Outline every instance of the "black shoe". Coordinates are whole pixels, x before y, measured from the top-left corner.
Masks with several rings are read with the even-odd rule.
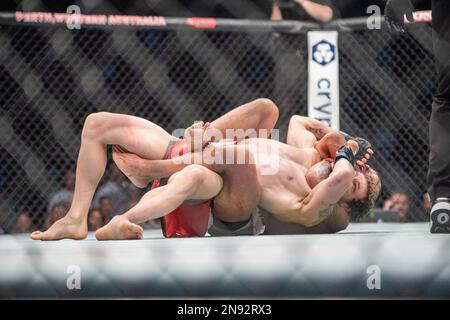
[[[430,233],[450,233],[450,198],[438,198],[431,209],[430,226]]]

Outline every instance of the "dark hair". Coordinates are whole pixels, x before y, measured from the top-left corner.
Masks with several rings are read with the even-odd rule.
[[[64,201],[60,201],[62,202],[59,202],[55,204],[50,208],[50,212],[54,211],[57,208],[62,208],[67,211],[69,211],[71,205],[70,202]]]
[[[112,201],[112,198],[108,196],[104,195],[106,196],[101,196],[99,200],[99,202],[103,201],[104,200],[108,200]]]
[[[351,220],[354,221],[359,219],[365,215],[374,207],[375,203],[378,198],[380,194],[381,188],[381,181],[377,174],[378,180],[377,182],[372,175],[365,175],[367,181],[368,189],[367,193],[367,197],[361,200],[354,200],[349,202],[348,206],[349,210],[348,213]]]
[[[91,209],[90,209],[88,213],[88,216],[90,216],[96,211],[100,213],[101,215],[101,211],[100,208],[95,207]]]

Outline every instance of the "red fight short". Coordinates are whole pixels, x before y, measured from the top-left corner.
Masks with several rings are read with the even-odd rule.
[[[164,237],[193,237],[204,236],[208,230],[211,207],[211,200],[187,200],[179,207],[162,218],[161,223]],[[184,140],[177,140],[175,137],[169,144],[165,155],[163,159],[171,159],[175,157],[183,155],[186,151],[186,144]],[[168,180],[167,178],[163,178],[154,181],[151,189],[161,186],[166,185]]]

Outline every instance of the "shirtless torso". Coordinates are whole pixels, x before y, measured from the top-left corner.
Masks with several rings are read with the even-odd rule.
[[[288,142],[293,147],[271,140],[263,141],[248,139],[241,144],[231,146],[235,148],[243,148],[249,156],[256,155],[256,164],[208,166],[194,165],[180,166],[171,160],[162,160],[172,137],[160,127],[144,119],[120,114],[98,113],[87,116],[83,129],[83,137],[77,164],[75,193],[71,208],[65,217],[57,221],[45,232],[33,232],[32,238],[38,240],[53,240],[65,238],[84,239],[87,233],[87,217],[92,198],[106,166],[106,145],[113,145],[113,158],[120,170],[138,187],[146,186],[150,180],[169,176],[166,186],[147,192],[138,203],[124,214],[116,217],[100,232],[95,233],[98,239],[137,239],[143,237],[143,229],[137,224],[163,216],[180,206],[185,200],[211,200],[218,219],[228,223],[245,221],[258,205],[272,212],[279,220],[297,223],[305,227],[315,226],[331,215],[331,206],[339,202],[345,190],[349,190],[355,177],[355,170],[350,162],[344,159],[336,161],[329,176],[314,187],[309,183],[308,172],[313,162],[310,153],[295,149],[311,148],[324,135],[316,133],[324,131],[306,120],[304,130],[289,130]],[[223,135],[228,129],[243,130],[255,129],[267,132],[271,133],[279,113],[271,101],[259,99],[234,110],[211,123],[211,127],[219,130]],[[135,170],[131,169],[125,157],[120,157],[120,153],[138,157]],[[273,159],[278,167],[274,175],[262,172]],[[363,185],[360,197],[364,197],[367,184],[363,179],[355,179]],[[207,128],[206,124],[199,127],[203,143]],[[274,146],[278,153],[269,152],[261,146]],[[195,156],[195,152],[186,154],[189,158]],[[300,137],[297,142],[289,137]],[[318,136],[312,139],[313,131]]]
[[[317,151],[313,148],[308,148],[300,149],[275,140],[255,138],[239,141],[238,146],[245,147],[251,154],[256,168],[258,184],[260,189],[260,196],[258,204],[259,208],[274,215],[279,220],[285,222],[290,222],[298,224],[305,224],[303,213],[307,198],[312,193],[312,189],[320,182],[328,178],[331,172],[331,164],[327,161],[322,161]],[[327,211],[327,215],[331,214],[334,203],[310,208],[308,208],[309,213],[315,215],[320,219],[321,212]],[[317,219],[313,222],[317,224]]]
[[[311,192],[311,188],[308,184],[306,177],[308,170],[314,163],[314,154],[308,150],[299,149],[277,141],[268,139],[260,139],[256,138],[241,142],[247,144],[254,158],[261,190],[260,207],[276,215],[278,219],[285,221],[289,221],[293,218],[288,217],[292,214],[292,209],[306,197]],[[268,170],[271,165],[274,170],[273,174],[264,174],[264,170]]]

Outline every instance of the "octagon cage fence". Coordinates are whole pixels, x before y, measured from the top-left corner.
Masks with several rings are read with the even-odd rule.
[[[27,22],[22,13],[2,13],[0,19],[0,225],[7,232],[14,225],[17,213],[24,208],[31,213],[34,224],[42,227],[48,208],[49,197],[63,186],[64,173],[75,165],[83,122],[90,113],[102,111],[130,114],[149,119],[169,131],[187,126],[198,120],[212,120],[235,107],[260,97],[270,98],[280,109],[279,129],[281,139],[285,139],[288,120],[294,114],[307,115],[308,59],[307,32],[313,30],[338,30],[339,56],[340,130],[367,138],[374,146],[373,167],[379,171],[384,185],[379,203],[398,190],[407,193],[411,200],[409,221],[423,221],[427,219],[422,204],[428,164],[428,121],[435,82],[435,72],[431,47],[431,29],[429,23],[418,23],[408,26],[408,36],[390,33],[384,29],[367,30],[365,19],[338,20],[326,25],[290,21],[276,22],[249,20],[174,18],[153,17],[139,26],[128,23],[106,24],[85,23],[78,29],[70,29],[51,14]]]

